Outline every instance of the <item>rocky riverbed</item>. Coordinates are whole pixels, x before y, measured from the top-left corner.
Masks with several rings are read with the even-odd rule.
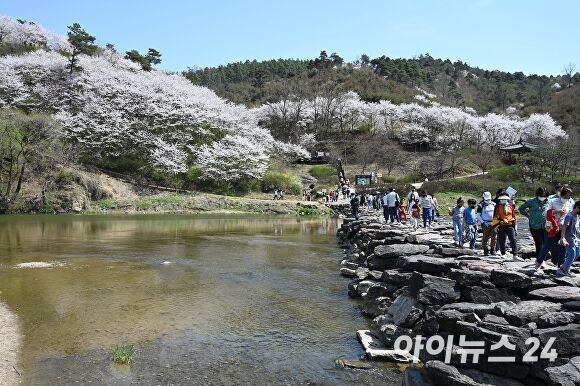
[[[363,212],[361,219],[346,218],[337,233],[338,242],[345,250],[345,256],[341,263],[340,274],[350,278],[347,291],[351,297],[363,297],[362,313],[372,319],[371,330],[359,330],[357,335],[369,359],[407,362],[411,365],[405,371],[403,385],[580,385],[580,278],[559,278],[554,275],[555,267],[549,265],[542,276],[534,275],[533,245],[524,239],[520,251],[525,261],[514,261],[495,256],[485,257],[478,251],[453,247],[451,221],[442,218],[429,230],[415,230],[404,224],[385,225],[379,213]],[[411,345],[402,344],[395,351],[395,343],[400,336],[409,336]],[[470,349],[481,349],[478,360],[466,352]],[[428,341],[433,349],[441,342],[441,351],[422,348]],[[553,361],[548,358],[553,349],[558,357]],[[480,342],[481,346],[468,346],[469,342]],[[579,267],[572,267],[573,272],[580,273]],[[494,362],[499,357],[511,358]]]

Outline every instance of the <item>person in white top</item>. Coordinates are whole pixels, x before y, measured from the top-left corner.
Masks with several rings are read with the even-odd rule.
[[[419,199],[419,195],[416,191],[416,189],[413,185],[411,188],[411,190],[407,195],[407,199],[409,216],[411,215],[413,203],[414,205]]]
[[[431,211],[434,205],[431,196],[430,196],[424,191],[419,201],[419,205],[422,211],[423,227],[427,229],[427,223],[429,223],[428,227],[431,227]]]
[[[431,197],[433,205],[431,211],[431,215],[430,213],[431,219],[430,217],[431,222],[434,222],[436,212],[438,211],[438,203],[436,197],[433,195],[431,195]]]
[[[400,199],[399,195],[395,192],[394,188],[390,187],[388,195],[387,193],[383,198],[383,203],[385,210],[384,209],[385,221],[386,224],[387,220],[387,214],[391,222],[391,224],[399,222],[399,218],[397,208]]]

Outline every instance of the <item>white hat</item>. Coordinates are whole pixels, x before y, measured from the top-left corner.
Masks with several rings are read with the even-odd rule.
[[[483,198],[484,200],[488,200],[492,198],[492,196],[490,192],[487,191],[483,193]]]
[[[508,200],[511,198],[505,194],[503,194],[499,196],[498,199],[499,200]]]

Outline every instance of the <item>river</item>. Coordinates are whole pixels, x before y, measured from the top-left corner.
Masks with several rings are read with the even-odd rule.
[[[356,330],[368,327],[369,320],[360,315],[357,303],[347,299],[346,280],[338,275],[338,263],[342,254],[334,239],[339,220],[248,216],[171,216],[121,216],[0,216],[0,299],[17,317],[22,338],[16,367],[22,375],[22,383],[31,385],[87,383],[113,385],[152,384],[400,384],[401,376],[396,367],[380,364],[369,370],[346,369],[335,366],[335,359],[354,359],[364,354],[355,336]],[[117,344],[133,344],[136,350],[134,362],[131,366],[113,365],[110,350]]]

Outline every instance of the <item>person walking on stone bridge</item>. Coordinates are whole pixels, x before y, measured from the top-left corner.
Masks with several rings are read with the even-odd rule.
[[[519,212],[529,220],[529,229],[535,244],[536,256],[537,257],[543,246],[546,221],[545,213],[547,206],[547,192],[542,186],[536,190],[536,194],[534,198],[528,200],[518,208]]]
[[[490,254],[495,255],[497,229],[492,225],[496,203],[492,199],[491,192],[487,191],[482,196],[483,200],[478,204],[477,213],[478,222],[481,226],[483,231],[482,244],[484,255],[487,256]]]
[[[521,260],[518,256],[518,249],[515,230],[517,224],[517,220],[514,207],[511,205],[509,196],[504,194],[499,196],[498,199],[499,203],[495,206],[493,222],[493,226],[498,228],[497,239],[502,256],[506,254],[506,237],[510,242],[510,246],[513,260]]]

